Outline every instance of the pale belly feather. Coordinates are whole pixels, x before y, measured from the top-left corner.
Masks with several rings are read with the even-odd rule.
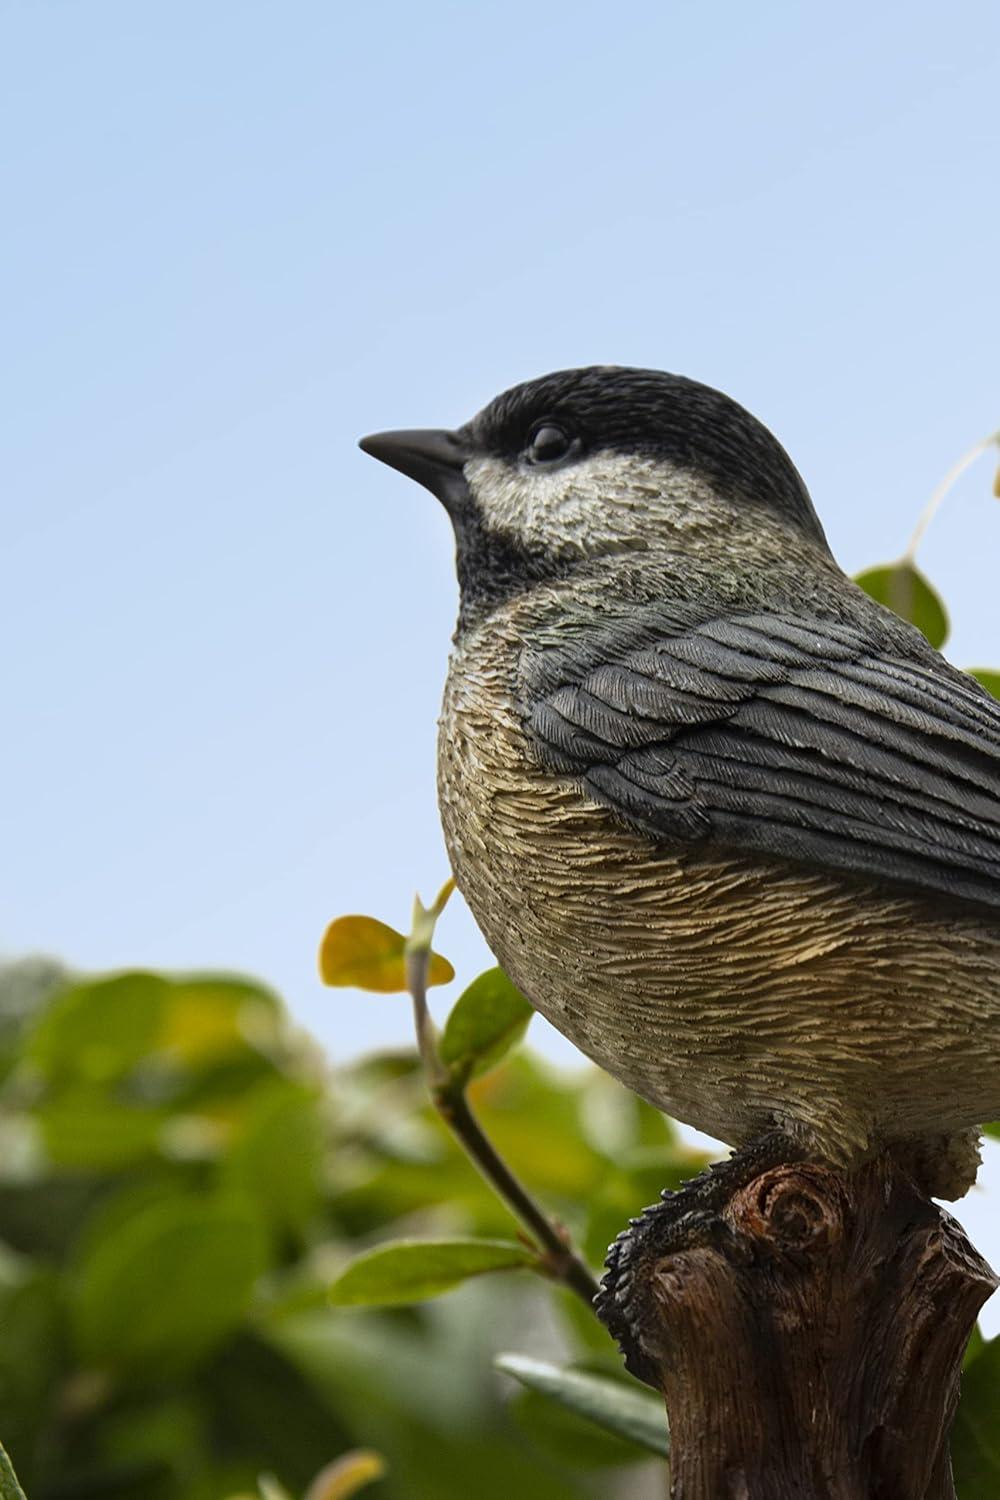
[[[918,897],[780,863],[700,848],[664,850],[623,827],[571,782],[535,767],[497,661],[472,673],[458,660],[448,679],[439,748],[439,793],[446,840],[459,886],[496,957],[540,1011],[590,1057],[663,1110],[735,1145],[777,1124],[803,1133],[832,1159],[847,1159],[879,1142],[950,1133],[1000,1114],[1000,929],[983,917],[949,914]]]

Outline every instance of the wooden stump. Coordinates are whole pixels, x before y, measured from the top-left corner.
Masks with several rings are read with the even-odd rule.
[[[773,1166],[735,1187],[712,1215],[700,1210],[695,1227],[670,1228],[670,1200],[636,1221],[605,1280],[600,1309],[630,1356],[630,1367],[664,1392],[671,1430],[671,1496],[676,1500],[947,1500],[954,1495],[947,1439],[957,1404],[961,1360],[978,1312],[997,1280],[952,1217],[922,1196],[888,1158],[879,1158],[848,1177],[809,1162]]]

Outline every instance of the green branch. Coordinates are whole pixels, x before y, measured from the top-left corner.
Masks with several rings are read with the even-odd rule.
[[[531,1237],[547,1274],[571,1289],[591,1308],[599,1289],[596,1279],[574,1247],[565,1228],[549,1217],[492,1145],[472,1111],[465,1089],[465,1078],[449,1069],[440,1056],[437,1033],[426,1002],[428,974],[434,926],[454,888],[453,881],[447,882],[430,908],[415,900],[413,929],[406,943],[407,987],[412,999],[417,1041],[434,1108],[473,1163]]]

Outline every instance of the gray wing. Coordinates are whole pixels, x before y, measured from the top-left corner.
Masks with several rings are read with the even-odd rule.
[[[928,649],[892,650],[883,630],[767,612],[692,622],[666,617],[628,638],[621,630],[533,657],[526,665],[524,712],[538,755],[551,770],[577,777],[589,793],[630,825],[672,845],[705,841],[904,884],[1000,909],[1000,702]]]

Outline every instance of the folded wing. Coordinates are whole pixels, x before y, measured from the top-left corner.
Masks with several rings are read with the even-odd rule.
[[[1000,910],[1000,706],[977,683],[930,652],[893,655],[877,632],[833,621],[766,613],[687,621],[665,612],[659,621],[647,617],[637,631],[607,631],[576,648],[537,655],[525,668],[525,714],[538,755],[550,769],[577,777],[591,794],[629,824],[670,844],[709,841],[973,901]]]

